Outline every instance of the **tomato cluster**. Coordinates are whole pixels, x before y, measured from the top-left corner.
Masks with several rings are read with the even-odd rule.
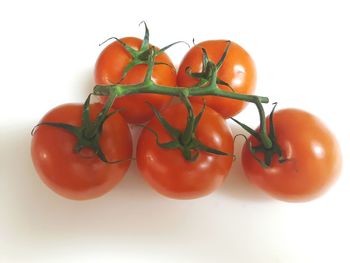
[[[44,182],[55,192],[65,197],[78,200],[96,198],[111,190],[122,178],[129,168],[132,157],[132,140],[128,124],[135,124],[144,127],[137,142],[136,161],[138,169],[150,186],[160,193],[171,198],[183,199],[198,198],[211,193],[221,185],[229,173],[234,159],[234,137],[226,121],[244,109],[246,102],[210,94],[202,96],[191,96],[186,104],[182,101],[171,103],[172,97],[168,94],[140,93],[116,97],[110,108],[106,109],[110,98],[102,95],[100,102],[87,105],[79,104],[66,104],[58,106],[47,113],[34,130],[31,149],[32,159],[37,172]],[[341,159],[338,143],[326,126],[316,117],[304,111],[296,109],[287,109],[278,111],[266,118],[265,125],[275,148],[262,147],[259,135],[262,127],[258,127],[254,133],[248,126],[242,126],[252,134],[247,139],[240,156],[244,172],[250,181],[276,198],[288,201],[302,201],[312,199],[324,192],[339,174]],[[218,89],[241,94],[252,95],[255,89],[256,73],[254,62],[247,52],[238,44],[221,40],[211,40],[200,43],[191,48],[184,57],[177,72],[171,60],[165,53],[165,49],[160,49],[149,44],[147,35],[144,40],[133,37],[117,39],[104,48],[97,60],[95,68],[95,85],[142,85],[149,68],[150,55],[158,52],[154,58],[151,79],[155,85],[184,89],[194,87],[214,74],[206,65],[209,60],[214,67],[216,83]],[[276,150],[270,156],[271,148]],[[131,47],[135,54],[129,52]]]

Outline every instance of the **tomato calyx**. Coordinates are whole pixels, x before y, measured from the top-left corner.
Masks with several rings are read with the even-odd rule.
[[[282,163],[288,160],[283,156],[281,148],[277,142],[276,136],[273,119],[274,112],[277,105],[277,103],[273,103],[273,107],[271,112],[269,116],[269,131],[267,134],[265,125],[259,128],[259,131],[256,131],[245,124],[242,123],[234,118],[230,118],[235,122],[256,139],[260,143],[254,146],[248,140],[245,135],[243,135],[247,142],[251,153],[255,159],[259,162],[262,167],[266,168],[270,166],[273,158],[276,154],[279,162]],[[261,160],[257,155],[259,152],[264,154],[264,160]],[[266,135],[269,140],[270,141],[266,141]],[[265,119],[264,122],[265,124]]]
[[[90,118],[90,113],[89,109],[91,93],[87,98],[83,105],[82,122],[81,126],[75,126],[70,124],[57,122],[42,122],[38,124],[34,127],[32,131],[32,136],[35,132],[39,126],[49,126],[63,129],[74,135],[78,139],[73,150],[77,153],[83,155],[81,157],[90,158],[96,155],[104,162],[112,164],[121,162],[126,160],[117,160],[111,161],[107,159],[105,155],[100,146],[99,142],[104,122],[112,115],[116,113],[122,109],[115,110],[111,112],[107,113],[109,108],[104,108],[93,122]],[[82,154],[82,149],[88,149],[92,151],[94,155],[87,156]]]
[[[124,79],[129,71],[133,68],[138,65],[145,64],[147,65],[149,63],[150,57],[154,56],[155,57],[165,52],[169,48],[179,43],[184,43],[189,46],[187,42],[181,41],[177,41],[162,48],[158,50],[155,49],[155,47],[149,44],[149,30],[145,21],[142,21],[139,25],[144,24],[145,28],[145,32],[140,49],[135,49],[124,42],[120,39],[116,37],[112,37],[106,40],[99,45],[102,45],[110,40],[114,40],[120,43],[125,49],[131,57],[131,61],[127,64],[122,74],[120,81]],[[174,70],[175,70],[174,66],[168,64],[163,62],[154,62],[155,65],[164,65],[168,66]]]
[[[219,155],[229,156],[230,154],[223,152],[205,145],[200,142],[196,137],[195,132],[198,125],[202,117],[206,107],[205,100],[201,110],[197,116],[194,115],[193,109],[185,90],[180,97],[182,101],[186,107],[188,114],[187,119],[187,123],[184,131],[180,131],[180,130],[170,125],[170,124],[160,113],[153,105],[149,104],[156,117],[172,138],[170,141],[163,143],[159,141],[158,134],[151,127],[140,125],[147,129],[154,134],[156,138],[156,142],[158,146],[164,149],[179,149],[182,153],[183,157],[188,161],[194,161],[198,158],[200,151],[203,151],[214,154]]]
[[[196,84],[195,87],[200,87],[211,86],[217,88],[217,84],[222,85],[229,87],[232,91],[233,92],[235,92],[231,85],[228,83],[224,81],[217,76],[218,72],[222,66],[224,62],[230,47],[231,43],[231,41],[227,41],[226,40],[227,44],[223,53],[220,59],[216,65],[213,61],[209,60],[208,54],[205,48],[201,48],[202,52],[202,64],[203,62],[202,71],[200,72],[192,72],[192,70],[190,66],[186,67],[185,71],[188,76],[199,79],[199,83]]]

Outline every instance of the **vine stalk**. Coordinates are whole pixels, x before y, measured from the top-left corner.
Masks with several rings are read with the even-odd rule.
[[[93,90],[94,95],[105,96],[109,96],[108,102],[105,106],[105,112],[108,112],[115,98],[133,94],[150,93],[180,97],[186,88],[188,96],[216,96],[234,99],[254,103],[258,109],[261,128],[259,132],[262,142],[266,148],[271,148],[272,143],[267,133],[265,118],[265,112],[262,103],[267,103],[270,101],[267,97],[252,95],[241,94],[234,92],[226,91],[219,88],[215,85],[210,85],[203,87],[197,86],[189,88],[179,87],[171,87],[158,85],[151,81],[144,81],[143,83],[132,85],[119,84],[111,85],[96,85]]]

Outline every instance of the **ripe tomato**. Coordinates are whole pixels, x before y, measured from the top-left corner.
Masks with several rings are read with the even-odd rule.
[[[138,141],[137,150],[137,165],[139,170],[148,183],[157,191],[162,194],[171,198],[184,199],[196,198],[207,195],[220,186],[229,172],[233,159],[233,140],[232,135],[224,119],[215,111],[207,107],[199,123],[195,132],[196,137],[202,144],[229,154],[232,156],[217,155],[202,151],[200,151],[198,158],[194,161],[188,161],[184,159],[182,152],[178,149],[163,149],[157,145],[155,135],[145,128],[141,133]],[[174,127],[179,130],[183,131],[186,126],[187,111],[184,105],[180,103],[171,106],[162,112],[162,116]],[[171,136],[161,124],[157,118],[153,118],[147,126],[152,129],[157,133],[161,143],[171,141]],[[202,105],[197,104],[193,104],[193,110],[196,115],[200,112]]]
[[[229,84],[237,93],[246,94],[251,94],[255,91],[256,73],[255,66],[253,60],[245,50],[236,43],[231,42],[227,55],[223,64],[218,73],[219,78]],[[209,59],[210,60],[217,64],[222,56],[227,45],[226,40],[210,40],[198,44],[189,50],[180,65],[177,76],[177,85],[184,87],[189,87],[197,84],[200,80],[189,76],[186,72],[186,68],[190,67],[193,72],[201,72],[203,65],[203,56],[202,47],[207,51]],[[205,96],[206,104],[221,114],[225,119],[236,115],[243,109],[246,104],[245,102],[221,97],[209,96]],[[202,99],[198,97],[191,97],[191,101],[201,103]],[[229,87],[222,85],[217,85],[223,90],[232,91]]]
[[[130,165],[130,160],[132,153],[132,146],[131,135],[127,124],[120,114],[118,113],[112,115],[104,122],[99,142],[102,150],[109,161],[120,160],[126,160],[126,161],[113,164],[109,164],[101,160],[89,150],[85,149],[84,158],[83,153],[79,154],[73,151],[78,139],[72,134],[64,129],[50,126],[38,126],[33,135],[31,147],[31,154],[34,165],[38,174],[44,182],[55,192],[67,198],[79,200],[95,198],[102,195],[110,190],[120,181]],[[41,122],[57,122],[66,123],[71,125],[80,126],[82,122],[82,104],[65,104],[57,107],[48,112],[42,119]],[[103,105],[99,103],[90,105],[90,115],[91,119],[95,119],[97,115],[102,109]]]
[[[281,148],[283,157],[287,159],[287,161],[280,163],[277,156],[272,159],[271,165],[267,168],[263,168],[253,157],[246,142],[242,152],[242,165],[245,173],[250,181],[271,195],[279,199],[287,201],[305,201],[310,200],[320,195],[332,184],[339,174],[341,165],[341,155],[339,146],[335,138],[325,125],[316,117],[304,111],[296,109],[284,109],[274,113],[273,118],[277,142]],[[253,146],[257,143],[254,137],[249,138]],[[258,153],[257,156],[263,160],[262,154]],[[267,118],[267,127],[269,127],[269,121]]]
[[[133,58],[119,42],[114,41],[103,50],[97,60],[95,67],[95,81],[97,85],[110,85],[119,83],[124,84],[135,84],[142,83],[145,77],[148,66],[144,64],[138,65],[132,68],[128,73],[125,78],[121,81],[122,76],[125,68]],[[171,96],[152,94],[135,94],[116,99],[113,105],[114,108],[126,108],[121,113],[128,123],[142,123],[148,121],[153,115],[153,113],[149,106],[145,103],[146,101],[150,103],[160,110],[167,106],[171,99]],[[170,59],[164,52],[155,57],[155,63],[166,63],[167,65],[161,64],[155,65],[153,70],[152,79],[156,84],[173,87],[176,86],[176,72]],[[128,37],[120,39],[125,43],[134,49],[139,50],[143,40],[132,37]],[[105,102],[106,98],[102,96],[102,101]]]

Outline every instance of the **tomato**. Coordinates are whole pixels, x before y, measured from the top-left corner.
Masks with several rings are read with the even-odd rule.
[[[74,152],[74,148],[77,142],[77,138],[73,134],[62,128],[43,125],[37,127],[33,135],[31,147],[31,152],[32,160],[38,174],[45,184],[58,194],[67,198],[81,200],[95,198],[102,195],[112,189],[122,178],[128,169],[132,152],[132,146],[131,135],[127,124],[120,114],[118,113],[112,115],[104,122],[101,135],[99,140],[100,146],[108,161],[125,160],[123,162],[111,164],[104,162],[86,148],[80,153]],[[71,125],[80,126],[82,122],[82,104],[65,104],[57,107],[48,112],[42,119],[40,123],[47,122],[55,122],[66,123]],[[90,104],[90,116],[93,120],[104,106],[100,103]]]
[[[231,132],[223,118],[211,108],[207,107],[195,131],[196,138],[203,144],[231,155],[231,156],[216,155],[200,150],[198,158],[194,161],[186,161],[184,157],[179,149],[165,149],[158,146],[155,135],[146,128],[141,132],[137,146],[137,165],[140,172],[147,182],[158,192],[168,197],[179,199],[188,199],[202,197],[212,192],[221,185],[225,178],[228,174],[233,160],[233,140]],[[186,126],[187,111],[184,105],[181,103],[170,106],[162,112],[162,116],[174,127],[179,130],[183,131]],[[157,133],[161,143],[167,142],[171,140],[170,135],[161,124],[157,118],[153,118],[147,126]],[[197,104],[193,104],[193,110],[196,115],[200,112],[202,105]]]
[[[237,93],[246,94],[251,94],[255,91],[256,73],[254,62],[248,53],[241,47],[237,44],[232,42],[230,44],[229,50],[223,64],[218,73],[218,77],[230,85]],[[198,44],[189,50],[182,61],[179,68],[177,76],[177,85],[184,87],[189,87],[195,85],[199,82],[199,79],[189,76],[186,72],[186,68],[190,67],[193,72],[201,72],[203,65],[203,56],[202,47],[207,51],[209,59],[210,60],[217,64],[222,56],[227,45],[227,41],[223,40],[210,40]],[[205,96],[206,104],[221,114],[225,119],[236,115],[245,107],[246,103],[242,101],[235,100],[227,98],[211,96]],[[192,97],[190,101],[201,103],[202,99],[199,97]],[[232,91],[229,87],[221,84],[217,86],[223,90]]]
[[[119,42],[115,41],[106,47],[101,53],[97,60],[95,67],[95,81],[97,85],[110,85],[119,83],[124,84],[135,84],[142,83],[145,77],[148,66],[144,64],[138,65],[132,68],[127,74],[125,78],[121,81],[122,76],[125,68],[130,62],[132,58],[128,52]],[[137,94],[133,95],[130,95],[116,99],[113,105],[114,108],[126,108],[121,113],[128,123],[142,123],[148,121],[154,114],[146,102],[146,101],[150,103],[160,110],[167,106],[171,100],[171,96],[152,94]],[[166,63],[155,65],[152,74],[152,79],[156,84],[173,87],[176,87],[176,72],[170,59],[164,52],[156,56],[155,63]],[[139,50],[143,40],[132,37],[128,37],[120,39],[125,43],[134,49]],[[102,97],[102,101],[106,101],[106,97]]]
[[[264,169],[253,157],[249,150],[248,143],[245,144],[242,151],[242,164],[244,172],[250,181],[271,195],[279,199],[286,201],[305,201],[313,199],[324,193],[335,180],[340,172],[341,162],[341,155],[339,146],[335,138],[327,127],[316,117],[311,114],[301,110],[295,109],[284,109],[274,113],[273,118],[277,142],[282,151],[282,155],[287,161],[280,163],[277,156],[273,158],[270,166]],[[254,146],[258,142],[251,137],[249,139]],[[258,158],[263,159],[263,154],[257,153]],[[267,119],[267,125],[269,125],[269,120]]]

